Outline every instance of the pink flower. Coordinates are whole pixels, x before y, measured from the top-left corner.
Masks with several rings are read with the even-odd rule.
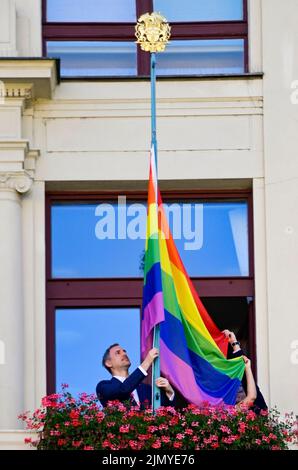
[[[66,444],[67,440],[66,442],[66,439],[58,439],[58,443],[57,441],[58,446],[62,446]]]
[[[129,443],[130,448],[133,450],[138,450],[139,446],[139,443],[138,442],[134,440],[130,440]]]
[[[26,412],[24,413],[23,413],[17,416],[19,417],[17,417],[19,420],[26,421],[28,417],[28,413],[30,412]]]
[[[69,415],[71,419],[78,419],[78,418],[80,414],[78,410],[71,410],[70,414]]]
[[[176,448],[181,448],[183,444],[181,443],[183,442],[176,441],[173,443],[173,447]]]
[[[107,427],[111,427],[115,426],[115,422],[110,422],[106,423]]]
[[[211,444],[211,447],[215,449],[219,447],[219,446],[218,442],[215,442]]]
[[[261,445],[261,440],[260,439],[256,439],[255,442],[257,445]]]
[[[242,422],[240,422],[238,428],[238,432],[241,434],[245,433],[246,428],[248,427],[246,423]]]
[[[161,447],[161,442],[160,440],[156,440],[152,445],[151,447],[157,449]]]
[[[105,406],[110,409],[116,408],[118,411],[125,412],[126,410],[126,409],[125,405],[117,400],[113,400],[115,401],[108,401],[107,405]]]
[[[185,430],[185,434],[188,435],[192,435],[194,432],[192,429],[188,428]]]
[[[184,434],[180,433],[179,432],[176,436],[176,439],[179,440],[183,440],[184,438]]]
[[[90,451],[94,450],[94,447],[92,446],[84,446],[83,450],[86,451]]]
[[[158,429],[161,430],[168,430],[168,425],[164,424],[162,424],[158,426]]]
[[[256,414],[251,410],[249,410],[246,416],[246,420],[248,421],[251,420],[249,421],[254,421],[256,418]]]
[[[162,442],[165,443],[169,443],[171,440],[169,436],[162,436],[161,439]]]
[[[45,419],[46,415],[45,411],[38,409],[33,413],[33,417],[41,421],[43,421]]]
[[[179,420],[180,419],[176,416],[172,418],[171,418],[169,422],[170,427],[171,426],[174,426],[178,424]]]
[[[127,425],[123,425],[119,428],[119,432],[124,433],[128,433],[130,429],[130,425],[129,424]]]
[[[24,441],[25,444],[29,444],[32,443],[32,438],[25,438]]]
[[[109,440],[107,439],[105,440],[104,440],[102,444],[103,448],[110,447],[111,444]]]
[[[80,441],[72,441],[72,446],[75,447],[80,447],[82,443],[81,439]]]
[[[71,424],[75,427],[79,427],[80,425],[80,421],[75,419],[74,419]]]
[[[220,428],[221,431],[228,434],[231,434],[231,430],[226,426],[225,425],[221,425]]]
[[[158,427],[156,426],[149,426],[148,428],[148,432],[151,433],[153,433],[158,430]]]
[[[222,442],[227,444],[231,444],[233,443],[233,439],[232,439],[229,437],[224,437],[223,439],[222,437]]]

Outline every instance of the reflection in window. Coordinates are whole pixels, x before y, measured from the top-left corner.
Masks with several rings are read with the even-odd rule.
[[[136,0],[47,0],[47,21],[52,22],[135,22],[136,18]]]
[[[111,345],[118,342],[128,353],[131,363],[131,372],[140,364],[140,312],[138,308],[69,308],[67,309],[56,309],[56,329],[55,333],[56,349],[56,388],[59,392],[62,383],[67,383],[70,387],[69,391],[76,396],[83,392],[94,394],[96,385],[100,380],[110,378],[109,373],[102,367],[101,362],[104,351]]]
[[[224,40],[174,40],[169,43],[165,51],[161,54],[157,54],[157,75],[182,75],[191,74],[198,75],[203,74],[240,73],[244,72],[244,39],[226,39]]]
[[[133,76],[137,74],[137,65],[136,44],[133,42],[115,42],[103,41],[99,42],[75,41],[47,41],[47,57],[61,58],[61,75],[65,77],[76,76],[76,77],[85,76]]]
[[[240,20],[243,18],[243,0],[163,0],[154,0],[153,2],[155,11],[159,11],[171,22],[195,22],[199,21]]]
[[[146,215],[146,203],[128,201],[126,206],[113,203],[98,204],[94,203],[74,203],[54,204],[51,209],[52,223],[52,277],[57,278],[120,278],[143,277],[142,271],[145,241]],[[196,202],[187,201],[168,203],[166,207],[169,221],[177,247],[190,276],[249,276],[248,249],[248,215],[246,202]]]

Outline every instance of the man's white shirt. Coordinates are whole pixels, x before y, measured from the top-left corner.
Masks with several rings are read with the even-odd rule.
[[[138,394],[136,388],[132,393],[134,399],[139,406],[140,404],[140,402]],[[126,379],[128,377],[118,376],[112,376],[117,379],[121,382],[123,383]],[[139,365],[139,370],[145,375],[143,376],[147,376],[149,374],[140,366]],[[169,401],[173,401],[175,394],[174,392],[169,399]]]
[[[132,393],[134,399],[139,406],[140,404],[140,402],[138,394],[136,388]],[[119,376],[112,376],[117,379],[121,382],[123,383],[125,381],[127,377]],[[143,374],[145,376],[147,376],[149,374],[140,366],[138,367]]]

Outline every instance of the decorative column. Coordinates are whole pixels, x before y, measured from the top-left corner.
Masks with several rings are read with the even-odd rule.
[[[0,338],[4,352],[0,369],[0,429],[15,429],[23,427],[16,417],[24,410],[24,379],[23,375],[24,369],[23,359],[24,355],[24,331],[23,308],[23,274],[22,251],[22,220],[21,195],[29,190],[32,184],[32,177],[25,170],[16,172],[0,172]]]
[[[34,360],[25,347],[34,335],[28,336],[28,330],[34,330],[35,324],[30,322],[34,317],[35,312],[27,316],[27,324],[25,324],[25,310],[28,306],[24,300],[24,293],[27,297],[34,296],[34,286],[27,283],[25,275],[29,267],[24,265],[23,234],[34,229],[28,226],[24,227],[22,196],[28,192],[33,184],[35,176],[36,161],[40,152],[31,148],[34,143],[34,124],[33,120],[35,99],[52,99],[58,80],[58,67],[55,59],[30,59],[2,58],[0,70],[0,444],[1,440],[1,430],[11,430],[22,429],[23,423],[18,420],[18,415],[24,411],[26,391],[35,387],[35,383],[28,374],[28,364],[25,364],[25,357]],[[5,1],[4,10],[9,5],[14,5],[14,1]],[[26,264],[31,263],[27,256]],[[0,57],[1,53],[1,36],[0,38]],[[36,344],[32,344],[32,349],[36,348]],[[42,310],[39,315],[46,315]],[[27,223],[33,223],[30,219]]]

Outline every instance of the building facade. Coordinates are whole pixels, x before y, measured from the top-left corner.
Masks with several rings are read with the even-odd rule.
[[[82,244],[74,242],[85,217],[83,207],[94,211],[100,202],[116,206],[118,196],[126,196],[128,201],[145,204],[148,175],[148,153],[150,145],[150,88],[148,58],[138,52],[132,38],[134,18],[153,6],[151,1],[129,2],[124,12],[120,8],[98,19],[99,12],[75,9],[59,11],[56,1],[26,0],[1,0],[0,33],[0,384],[0,448],[16,447],[23,437],[22,426],[17,417],[22,411],[37,409],[43,396],[54,391],[63,373],[62,362],[68,360],[69,370],[74,367],[63,348],[63,321],[71,323],[76,320],[62,318],[64,311],[92,310],[109,312],[124,309],[128,318],[138,318],[141,301],[142,278],[124,256],[131,245],[118,246],[116,255],[101,263],[95,257],[104,253],[85,249],[92,240],[82,234]],[[207,249],[205,267],[199,269],[194,263],[189,265],[195,286],[219,325],[239,327],[253,360],[258,383],[269,405],[298,415],[298,300],[296,292],[298,277],[298,168],[297,145],[298,102],[298,30],[296,24],[298,5],[295,0],[248,0],[238,3],[241,15],[232,9],[228,19],[221,13],[212,17],[183,17],[179,10],[173,17],[172,50],[159,62],[160,74],[157,83],[157,114],[160,186],[166,200],[180,204],[203,203],[206,214],[210,212],[210,233],[214,238],[214,247],[222,247],[216,262]],[[240,203],[245,208],[240,224],[231,224],[239,271],[233,271],[224,261],[225,225],[215,224],[212,214],[218,214]],[[101,323],[102,335],[109,318],[105,316]],[[115,249],[102,243],[108,254]],[[75,257],[86,266],[76,266]],[[115,11],[120,13],[114,22]],[[72,208],[78,216],[71,215]]]

